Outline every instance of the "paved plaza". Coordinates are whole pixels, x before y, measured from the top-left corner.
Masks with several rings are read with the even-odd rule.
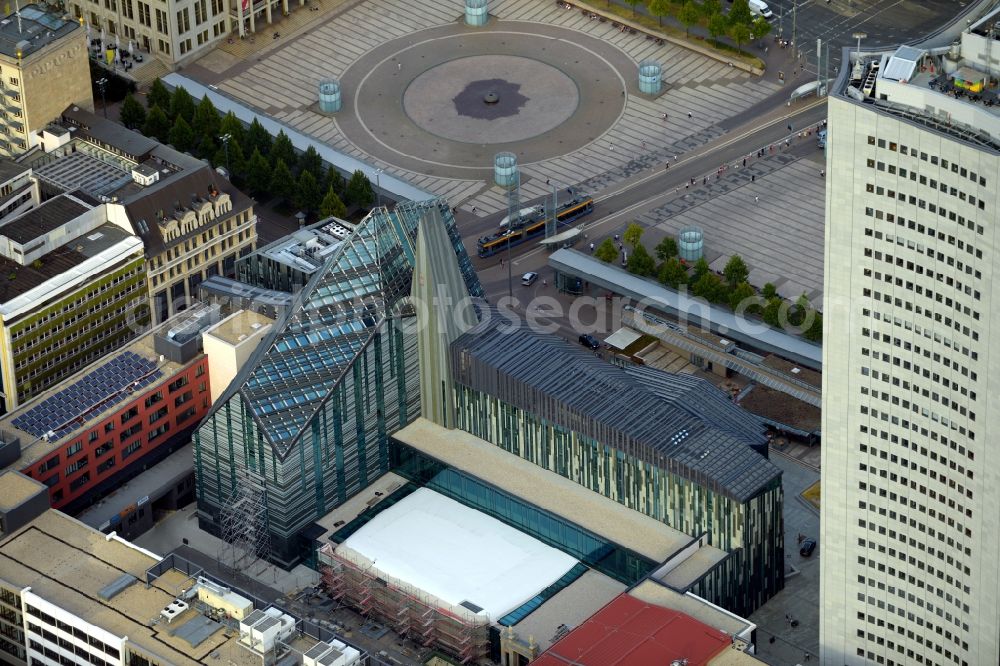
[[[779,85],[670,43],[660,45],[641,34],[622,33],[611,25],[543,0],[504,0],[491,4],[491,19],[484,28],[463,25],[463,3],[455,0],[373,0],[352,6],[277,44],[251,62],[213,57],[186,68],[184,73],[346,154],[362,160],[484,216],[507,207],[503,192],[491,184],[492,155],[504,149],[516,153],[522,166],[522,199],[529,200],[550,193],[546,182],[582,183],[594,193],[660,161],[722,135],[721,123],[746,112],[780,89]],[[405,99],[419,94],[413,84],[438,85],[440,101],[454,100],[471,82],[496,78],[520,86],[521,94],[536,101],[525,104],[516,118],[533,128],[521,141],[498,143],[488,132],[470,141],[475,124],[462,119],[465,133],[441,129],[445,117],[415,110]],[[537,99],[531,74],[492,67],[470,61],[447,66],[450,62],[479,56],[516,56],[537,61],[536,70],[563,84],[550,92],[561,99],[559,104]],[[637,92],[637,63],[647,57],[662,63],[666,91],[655,99]],[[316,85],[329,77],[342,81],[345,108],[333,118],[318,112]],[[466,70],[454,81],[435,80],[434,69],[443,66]],[[566,91],[566,79],[576,84],[578,100]]]

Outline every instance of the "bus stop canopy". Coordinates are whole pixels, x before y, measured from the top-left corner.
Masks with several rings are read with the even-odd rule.
[[[571,244],[575,242],[582,234],[581,228],[572,228],[541,241],[541,244],[551,249],[556,249],[566,243]]]

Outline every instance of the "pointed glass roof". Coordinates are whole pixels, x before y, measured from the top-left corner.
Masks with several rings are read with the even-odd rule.
[[[408,306],[414,263],[414,249],[418,220],[432,208],[438,208],[458,257],[460,270],[471,295],[481,297],[483,292],[459,237],[450,208],[442,198],[434,201],[404,203],[391,212],[384,208],[373,210],[296,297],[293,307],[260,347],[234,383],[262,431],[280,458],[285,456],[299,434],[339,381],[354,359],[369,342],[386,314]]]

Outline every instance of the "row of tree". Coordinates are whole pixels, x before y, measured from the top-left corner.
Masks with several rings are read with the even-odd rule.
[[[681,1],[675,0],[626,0],[630,5],[634,14],[636,6],[643,4],[649,16],[656,17],[661,26],[663,17],[674,16],[685,28],[687,34],[693,25],[704,25],[712,38],[717,41],[720,37],[727,36],[735,42],[738,49],[753,39],[762,39],[771,33],[772,25],[761,16],[755,16],[751,11],[747,0],[734,0],[728,13],[723,12],[720,0],[703,0],[699,2],[692,0]]]
[[[632,248],[625,265],[629,272],[646,277],[654,277],[663,284],[675,289],[687,288],[691,294],[713,303],[727,305],[738,313],[755,315],[771,326],[801,333],[808,340],[819,342],[822,338],[822,315],[815,311],[803,293],[793,304],[778,295],[773,284],[767,283],[759,294],[748,282],[748,267],[739,255],[733,255],[724,268],[721,276],[713,273],[703,256],[690,268],[678,256],[678,247],[674,237],[667,236],[654,248],[655,260],[640,241],[644,228],[632,222],[622,235],[623,242]],[[610,264],[619,256],[619,249],[611,239],[606,239],[595,249],[595,257]]]
[[[277,198],[311,215],[345,217],[349,206],[368,207],[375,199],[371,182],[361,170],[355,171],[347,182],[333,166],[327,167],[313,145],[298,154],[287,135],[282,130],[275,138],[255,119],[248,127],[231,112],[221,116],[207,95],[198,102],[181,86],[171,91],[157,78],[149,90],[146,108],[131,95],[126,96],[120,109],[120,119],[123,124],[161,142],[226,168],[234,184],[264,201]]]

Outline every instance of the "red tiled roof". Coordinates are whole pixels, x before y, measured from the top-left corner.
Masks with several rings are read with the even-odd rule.
[[[532,662],[533,666],[667,666],[674,660],[687,660],[688,666],[702,666],[731,645],[731,637],[726,633],[702,623],[679,611],[649,604],[627,594],[621,594],[585,622],[556,643]]]

